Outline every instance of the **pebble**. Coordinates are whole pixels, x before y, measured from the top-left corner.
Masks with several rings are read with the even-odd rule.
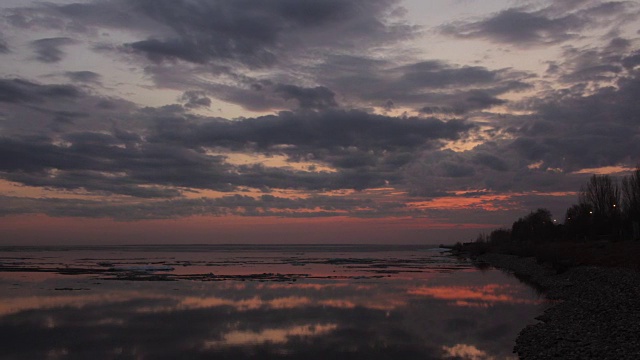
[[[510,272],[524,281],[542,290],[549,300],[558,300],[536,319],[541,322],[528,326],[519,333],[514,351],[522,359],[640,359],[640,272],[622,268],[608,268],[581,266],[571,268],[559,274],[549,264],[538,264],[534,258],[521,258],[516,256],[499,254],[486,254],[479,256],[476,260]]]

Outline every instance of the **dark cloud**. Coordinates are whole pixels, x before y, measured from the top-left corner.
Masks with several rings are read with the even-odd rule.
[[[124,221],[130,221],[146,219],[166,219],[197,215],[198,216],[210,215],[217,216],[229,215],[246,216],[273,216],[304,217],[338,216],[347,212],[356,217],[381,217],[407,210],[403,204],[394,202],[382,203],[375,203],[371,200],[342,197],[321,196],[317,195],[304,198],[288,198],[265,195],[254,197],[242,195],[230,195],[218,198],[207,198],[191,199],[179,198],[168,200],[157,200],[159,199],[178,196],[175,190],[150,187],[146,188],[121,187],[117,193],[137,197],[137,201],[115,200],[109,202],[88,200],[45,198],[41,199],[10,197],[0,197],[3,208],[0,215],[40,213],[55,217],[73,217],[108,218]],[[143,198],[157,198],[154,200],[138,201]]]
[[[475,156],[474,161],[489,168],[493,170],[500,171],[506,171],[510,168],[506,161],[494,155],[488,153],[478,152]]]
[[[396,7],[396,0],[355,1],[337,0],[317,2],[302,2],[287,0],[278,0],[267,4],[257,0],[225,1],[173,1],[163,0],[159,1],[139,0],[134,1],[113,0],[104,2],[95,2],[60,5],[47,4],[31,8],[15,8],[10,16],[15,26],[30,27],[37,26],[64,27],[86,32],[90,28],[129,29],[151,34],[145,38],[125,44],[130,50],[144,55],[156,62],[180,60],[200,64],[212,61],[235,62],[254,67],[273,65],[285,52],[302,48],[308,49],[327,46],[347,48],[362,46],[366,43],[395,40],[409,36],[415,29],[402,23],[390,23],[383,17]]]
[[[443,140],[454,140],[474,126],[456,119],[446,122],[431,118],[400,118],[369,114],[365,112],[340,110],[287,112],[263,117],[234,120],[200,118],[184,114],[181,105],[154,109],[141,109],[135,117],[140,121],[155,125],[145,137],[118,129],[62,133],[55,139],[48,137],[4,137],[0,143],[0,169],[5,179],[29,185],[53,187],[72,190],[82,189],[145,197],[175,196],[177,191],[161,189],[177,187],[231,191],[239,187],[319,190],[328,189],[365,189],[403,181],[399,170],[413,159],[415,150],[433,148]],[[289,166],[267,167],[258,164],[234,165],[226,161],[228,151],[283,156],[292,164],[301,161],[330,166],[334,171],[302,171]],[[66,111],[55,116],[70,123],[87,116],[83,112]],[[19,82],[36,94],[52,92],[45,86]],[[27,101],[14,95],[12,101]]]
[[[188,108],[198,108],[203,107],[207,108],[211,106],[211,98],[207,97],[205,92],[201,91],[186,91],[179,99],[186,104],[183,105]]]
[[[501,42],[510,43],[516,45],[527,45],[537,43],[549,43],[565,41],[577,35],[569,32],[581,29],[584,25],[576,16],[568,16],[552,19],[538,13],[531,13],[516,9],[508,9],[500,12],[487,19],[476,22],[448,24],[442,27],[444,33],[461,37],[482,37]]]
[[[47,99],[68,98],[78,98],[82,93],[76,88],[69,85],[42,85],[15,78],[17,79],[0,79],[0,102],[13,103],[18,103],[41,102]]]
[[[228,166],[224,165],[222,157],[206,156],[191,150],[165,146],[126,143],[110,134],[86,132],[69,134],[64,137],[64,145],[53,144],[51,139],[13,139],[3,138],[0,144],[1,161],[0,168],[5,174],[5,178],[33,186],[46,186],[67,189],[81,189],[101,191],[137,196],[174,196],[178,194],[175,190],[161,191],[154,190],[153,186],[177,186],[188,185],[225,191],[230,189],[229,178],[224,178]],[[145,185],[151,185],[152,191],[145,189]]]
[[[61,49],[61,47],[77,43],[76,41],[70,38],[62,37],[58,37],[56,38],[48,38],[36,40],[31,43],[37,55],[36,59],[41,62],[46,63],[53,63],[61,61],[65,53]]]
[[[640,65],[640,50],[633,53],[634,54],[628,56],[623,59],[622,64],[626,69],[633,70]]]
[[[506,103],[497,97],[506,93],[520,91],[531,88],[527,81],[531,74],[505,69],[492,70],[479,66],[459,66],[436,60],[418,62],[399,67],[387,62],[351,57],[331,57],[315,71],[321,74],[324,81],[337,93],[379,106],[386,108],[386,104],[390,101],[396,106],[410,107],[427,114],[443,113],[460,115],[471,111],[484,109]]]
[[[611,19],[622,18],[628,15],[627,11],[631,5],[627,2],[611,2],[592,4],[588,2],[576,2],[574,7],[553,4],[540,10],[529,10],[525,8],[512,8],[498,12],[487,18],[477,21],[460,22],[447,24],[441,27],[442,33],[464,38],[486,38],[494,41],[512,44],[518,46],[528,46],[538,44],[547,44],[563,42],[580,37],[580,31],[590,28],[611,25]]]
[[[274,64],[283,48],[297,48],[296,44],[304,43],[306,47],[323,46],[327,44],[334,46],[361,45],[352,40],[377,40],[383,38],[396,38],[404,34],[393,34],[401,29],[387,26],[380,17],[395,2],[386,0],[370,1],[348,1],[340,0],[306,3],[287,0],[280,0],[267,4],[252,0],[222,2],[198,1],[194,2],[176,1],[138,1],[134,7],[135,11],[171,28],[175,36],[158,39],[148,39],[130,44],[131,48],[147,55],[154,60],[179,59],[190,62],[201,63],[213,60],[232,60],[251,66],[262,66]],[[331,35],[338,31],[343,35],[339,38],[316,37],[318,29],[326,29]]]
[[[321,82],[322,74],[313,74],[304,82],[290,74],[309,71],[309,65],[338,52],[345,54],[363,54],[382,46],[394,46],[416,34],[419,29],[406,24],[397,10],[398,0],[340,0],[303,2],[287,0],[272,1],[268,4],[256,0],[226,1],[186,1],[110,0],[62,5],[48,4],[12,9],[8,13],[15,26],[31,29],[37,27],[60,29],[85,33],[108,35],[110,30],[127,31],[139,39],[119,44],[115,37],[102,36],[94,49],[131,61],[146,63],[144,70],[157,85],[182,91],[189,89],[204,91],[212,97],[255,111],[267,111],[293,108],[323,108],[336,106],[336,100],[345,94]],[[281,73],[270,78],[249,79],[246,68],[269,68]],[[42,59],[55,60],[61,57],[58,46],[46,52]],[[254,86],[268,80],[272,84],[260,90]]]
[[[491,71],[483,67],[477,66],[453,67],[438,61],[427,61],[400,68],[402,83],[417,88],[444,88],[452,86],[463,86],[487,84],[496,82],[499,72]]]
[[[436,152],[423,152],[404,170],[408,188],[413,195],[433,197],[450,196],[453,192],[463,189],[471,190],[484,189],[495,191],[501,191],[512,190],[520,185],[516,183],[521,170],[520,159],[511,152],[505,151],[502,145],[492,144],[486,144],[469,151],[461,152],[456,152],[449,150],[444,150]]]
[[[511,117],[508,122],[508,139],[492,142],[485,142],[470,150],[458,153],[444,151],[436,152],[424,152],[405,168],[406,183],[414,194],[428,196],[441,196],[459,189],[489,189],[496,192],[509,191],[574,191],[579,188],[586,175],[571,174],[582,169],[619,165],[634,167],[638,161],[640,130],[634,122],[640,115],[640,108],[633,99],[640,95],[640,82],[636,76],[619,78],[615,87],[604,87],[588,95],[580,91],[573,92],[553,91],[528,108],[533,115]],[[555,208],[562,210],[562,205]]]
[[[72,72],[65,72],[66,77],[73,82],[88,83],[99,83],[101,79],[101,75],[97,73],[90,71],[76,71]]]
[[[68,132],[99,131],[111,132],[114,127],[126,128],[136,132],[146,127],[144,118],[136,116],[137,106],[123,99],[101,96],[86,87],[87,83],[79,82],[69,84],[59,83],[46,84],[33,82],[17,78],[0,78],[0,111],[4,119],[2,127],[4,137],[26,137],[35,135],[49,137]],[[96,78],[90,73],[80,72],[62,73],[68,77],[79,77],[79,81]],[[89,83],[88,85],[101,85],[98,83]]]
[[[419,111],[426,114],[447,114],[462,115],[472,111],[488,109],[493,106],[507,104],[506,100],[500,99],[492,95],[490,91],[476,90],[475,91],[459,92],[443,96],[434,96],[431,100],[432,103],[438,103],[443,105],[430,105],[422,107]]]
[[[114,0],[112,1],[99,1],[84,3],[56,4],[52,3],[40,4],[34,7],[21,7],[8,9],[6,15],[7,20],[14,26],[26,29],[52,29],[78,32],[83,33],[96,33],[96,28],[100,27],[109,28],[132,29],[140,31],[155,25],[149,18],[139,16],[132,8],[133,2]]]
[[[557,43],[592,34],[591,26],[603,35],[589,46],[580,43],[564,46],[543,77],[511,68],[482,67],[482,59],[467,64],[420,57],[404,48],[402,41],[416,35],[419,29],[406,25],[394,0],[263,1],[147,0],[108,0],[59,5],[50,2],[2,11],[8,27],[83,39],[102,55],[127,64],[127,71],[140,71],[157,89],[174,91],[175,105],[142,108],[121,98],[97,95],[98,91],[112,94],[135,90],[116,76],[108,79],[117,89],[99,86],[107,77],[82,68],[51,71],[40,80],[62,75],[69,84],[47,84],[19,79],[0,79],[0,116],[3,136],[0,140],[0,178],[22,184],[98,194],[115,194],[150,201],[150,205],[106,209],[94,203],[67,204],[69,215],[85,206],[100,214],[124,213],[133,218],[168,217],[202,213],[275,214],[266,203],[291,217],[306,204],[281,200],[226,197],[211,203],[181,199],[190,188],[228,192],[283,189],[316,192],[347,189],[363,190],[387,186],[419,196],[447,196],[458,190],[518,191],[523,190],[574,190],[575,179],[567,173],[585,168],[637,163],[638,143],[638,67],[640,63],[637,41],[623,26],[637,13],[634,3],[585,1],[546,2],[540,7],[511,8],[480,19],[447,24],[440,29],[456,37],[485,39],[522,46]],[[30,44],[40,62],[59,67],[67,47],[77,42],[69,37],[39,37]],[[271,115],[231,119],[203,117],[216,101]],[[306,213],[320,216],[379,206],[340,204],[303,207]],[[389,116],[403,111],[426,116]],[[237,158],[254,157],[255,163],[241,163]],[[0,53],[9,51],[0,34]],[[220,104],[222,111],[239,111]],[[508,114],[515,109],[527,115]],[[184,208],[172,213],[171,206]]]
[[[293,99],[297,101],[301,109],[315,109],[319,110],[338,106],[335,100],[335,93],[326,87],[320,86],[313,88],[304,88],[293,85],[277,85],[275,91],[279,94],[286,100]]]
[[[625,163],[631,165],[636,161],[633,154],[640,154],[640,148],[637,141],[640,132],[634,122],[640,115],[640,107],[634,99],[640,94],[640,80],[636,77],[618,79],[617,88],[608,87],[603,88],[591,95],[577,94],[563,97],[559,100],[550,97],[536,107],[538,116],[555,125],[555,131],[544,132],[521,138],[516,143],[521,153],[529,158],[538,157],[551,167],[558,167],[569,171]]]
[[[548,71],[549,74],[558,78],[561,82],[575,86],[579,84],[589,83],[593,86],[599,86],[599,84],[609,84],[622,76],[626,76],[632,62],[633,53],[632,48],[625,39],[615,38],[605,46],[589,48],[577,48],[570,46],[564,47],[561,60],[552,63]]]
[[[185,144],[207,146],[218,146],[233,149],[246,149],[248,145],[263,151],[290,152],[304,154],[311,152],[318,154],[323,150],[355,148],[364,151],[384,151],[417,148],[427,146],[429,142],[444,139],[452,140],[458,138],[459,134],[472,128],[471,124],[456,120],[446,122],[433,118],[400,118],[375,115],[360,111],[329,110],[321,112],[283,112],[279,114],[233,121],[216,120],[198,126],[190,125],[178,120],[158,122],[157,134],[151,141],[179,141]]]
[[[0,54],[5,54],[10,53],[10,50],[8,45],[1,32],[0,33]]]
[[[615,86],[603,87],[595,91],[587,87],[569,90],[550,91],[545,97],[536,100],[526,109],[533,114],[509,117],[503,125],[497,125],[507,132],[506,139],[484,143],[464,152],[424,152],[405,169],[407,184],[416,195],[439,196],[462,188],[481,189],[490,189],[494,191],[574,191],[579,188],[586,175],[571,173],[584,169],[618,165],[633,167],[638,162],[640,130],[634,122],[640,115],[640,108],[633,99],[640,95],[640,81],[635,73],[617,78]]]

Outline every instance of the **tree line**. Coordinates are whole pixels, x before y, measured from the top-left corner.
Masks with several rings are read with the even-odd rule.
[[[588,241],[609,240],[613,241],[622,240],[640,240],[640,165],[630,175],[623,177],[621,181],[609,175],[593,175],[579,191],[578,202],[567,209],[563,224],[559,224],[554,220],[550,211],[542,207],[515,221],[510,229],[504,228],[495,230],[487,235],[479,235],[475,242],[483,242],[495,244],[514,243],[538,243],[554,241]]]

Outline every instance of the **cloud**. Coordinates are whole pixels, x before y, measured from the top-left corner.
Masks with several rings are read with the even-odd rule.
[[[632,123],[640,114],[640,109],[632,99],[638,96],[640,87],[637,69],[631,67],[637,54],[632,41],[615,37],[601,45],[578,48],[565,45],[562,59],[554,62],[551,77],[560,81],[531,97],[503,104],[508,108],[524,111],[526,115],[485,116],[488,129],[464,133],[467,141],[479,140],[474,147],[461,152],[425,151],[404,168],[408,188],[416,195],[441,197],[461,189],[486,189],[497,192],[512,191],[576,191],[585,177],[570,175],[574,171],[617,165],[633,167],[637,162],[639,132]],[[452,106],[425,106],[422,111],[426,113],[462,113]],[[482,101],[492,102],[492,97],[486,97]]]
[[[587,84],[591,87],[609,86],[617,79],[631,75],[628,73],[634,68],[634,57],[636,54],[630,40],[618,37],[611,39],[606,45],[598,47],[582,47],[564,46],[562,56],[557,60],[549,63],[549,67],[547,71],[547,75],[554,77],[564,84],[572,85],[577,88],[577,84]]]
[[[15,78],[13,79],[0,79],[0,102],[11,103],[37,103],[49,99],[67,98],[71,99],[80,97],[81,92],[76,88],[69,85],[42,85],[30,82],[22,79]]]
[[[273,1],[268,4],[255,0],[227,1],[170,1],[166,0],[156,1],[141,0],[135,1],[112,0],[103,2],[98,1],[60,5],[51,4],[13,9],[10,17],[16,26],[29,27],[39,26],[59,28],[63,27],[84,32],[88,29],[127,29],[149,35],[145,38],[125,44],[129,50],[143,55],[155,62],[172,61],[183,61],[198,64],[217,61],[238,63],[252,67],[268,66],[281,59],[289,51],[303,48],[307,50],[325,46],[345,48],[358,47],[373,42],[398,40],[409,36],[414,32],[413,28],[400,22],[391,24],[385,17],[397,7],[394,0],[355,1],[339,0],[316,2],[301,2],[286,0]]]
[[[0,54],[7,54],[11,52],[7,43],[2,33],[0,31]]]
[[[497,80],[498,73],[479,66],[475,66],[453,67],[439,61],[426,61],[413,64],[396,69],[402,73],[401,78],[402,81],[409,84],[413,83],[415,87],[422,88],[441,88],[453,86],[465,86],[492,83]]]
[[[383,47],[391,54],[403,41],[418,34],[419,28],[408,25],[398,14],[396,0],[355,1],[337,0],[314,3],[279,0],[267,6],[258,1],[222,2],[213,1],[131,2],[112,0],[98,3],[39,6],[12,10],[26,19],[21,23],[32,23],[35,18],[54,18],[73,29],[104,31],[111,29],[128,30],[138,41],[104,43],[109,55],[144,64],[144,69],[156,85],[181,91],[204,91],[207,95],[252,111],[274,111],[288,109],[325,109],[339,106],[337,99],[346,107],[387,108],[389,100],[398,108],[406,107],[429,114],[461,115],[505,104],[500,95],[529,88],[526,79],[531,75],[509,69],[491,70],[481,66],[461,66],[437,60],[416,60],[412,57],[385,61],[378,55]],[[130,20],[134,14],[140,17],[138,22]],[[129,14],[115,21],[117,14]],[[112,14],[99,19],[98,13]],[[196,104],[182,99],[189,107]],[[291,74],[304,74],[301,78]]]
[[[513,189],[515,173],[519,170],[517,157],[510,157],[509,153],[502,151],[496,146],[483,146],[472,150],[460,153],[449,150],[433,151],[426,151],[420,154],[405,170],[407,185],[413,195],[420,196],[435,197],[448,196],[455,191],[462,189],[474,190],[489,189],[496,191],[503,191]]]
[[[327,190],[394,188],[399,196],[446,197],[461,191],[495,192],[573,190],[579,176],[568,175],[575,171],[609,165],[633,166],[640,151],[636,126],[640,52],[628,25],[637,15],[637,3],[582,0],[559,2],[546,1],[444,25],[440,31],[457,38],[482,39],[536,49],[536,45],[564,44],[547,58],[548,72],[541,74],[498,65],[504,60],[461,57],[454,61],[425,55],[404,42],[420,34],[421,28],[408,25],[395,0],[262,1],[148,0],[93,0],[71,4],[41,3],[3,10],[6,29],[14,27],[10,41],[23,41],[38,58],[8,54],[39,63],[24,64],[21,75],[43,66],[61,68],[23,78],[0,78],[1,155],[0,178],[21,184],[95,195],[114,194],[159,205],[157,216],[173,216],[169,206],[183,207],[185,214],[197,213],[199,206],[237,214],[232,205],[180,203],[189,191],[208,190],[232,192],[285,190],[318,194]],[[142,107],[125,99],[138,86],[159,90],[159,96],[140,101],[165,101],[167,105]],[[77,68],[64,56],[82,48],[111,60]],[[247,199],[231,199],[245,212],[300,215],[292,203],[271,212]],[[306,214],[359,213],[356,207],[319,208],[304,208]],[[133,217],[155,213],[146,204],[134,210],[116,209]],[[235,119],[209,117],[214,104],[218,114],[234,113]],[[117,63],[117,73],[111,73],[108,62]],[[132,79],[120,77],[126,71],[137,74]],[[0,53],[9,49],[0,40]]]
[[[46,38],[37,40],[30,42],[35,51],[37,55],[36,59],[41,62],[46,63],[53,63],[61,61],[65,54],[60,48],[64,46],[75,44],[76,42],[75,40],[70,38],[64,37],[58,37],[54,38]]]
[[[525,8],[510,8],[493,14],[485,19],[454,22],[441,26],[440,30],[445,34],[463,38],[485,38],[493,41],[520,46],[527,46],[559,43],[578,38],[581,36],[580,32],[589,28],[609,26],[613,23],[612,19],[622,19],[629,15],[630,10],[635,8],[630,2],[609,2],[605,3],[576,1],[573,6],[558,5],[552,4],[539,10],[532,10]]]
[[[406,23],[398,13],[398,0],[341,0],[302,2],[287,0],[277,0],[266,4],[258,0],[226,1],[152,1],[142,0],[136,1],[111,0],[59,5],[49,3],[28,7],[9,9],[9,16],[14,26],[25,28],[65,29],[91,35],[95,38],[92,48],[115,58],[139,64],[156,85],[181,91],[205,91],[208,95],[253,111],[268,111],[296,108],[323,108],[337,106],[336,99],[344,95],[323,82],[321,73],[315,73],[305,78],[291,75],[297,73],[304,74],[319,61],[337,52],[344,54],[365,54],[385,47],[391,50],[417,34],[419,29]],[[56,61],[62,57],[61,44],[49,42],[48,47],[42,51],[41,60]],[[127,40],[109,35],[111,31],[128,32]]]
[[[123,99],[99,95],[86,87],[86,81],[99,81],[99,77],[90,72],[67,72],[61,74],[79,80],[72,83],[56,83],[46,84],[29,81],[19,78],[0,78],[0,104],[2,108],[0,112],[3,116],[2,131],[4,137],[27,137],[32,136],[50,138],[69,132],[98,131],[112,131],[114,127],[125,128],[135,132],[145,128],[144,120],[140,117],[136,118],[136,112],[139,108],[132,103]],[[87,83],[91,85],[100,83]]]
[[[551,90],[525,102],[523,108],[535,115],[513,118],[512,125],[519,124],[513,134],[516,138],[510,146],[518,155],[529,161],[544,161],[543,169],[560,169],[569,173],[585,168],[594,168],[619,164],[633,166],[637,161],[632,154],[638,152],[637,139],[640,134],[632,124],[634,118],[640,115],[640,109],[632,99],[640,94],[639,76],[633,65],[637,52],[630,41],[617,37],[602,45],[583,48],[568,46],[564,48],[563,57],[550,68],[551,75],[558,78],[565,87]]]
[[[442,196],[457,189],[489,189],[493,191],[576,191],[584,177],[569,175],[578,170],[614,165],[634,166],[638,160],[636,154],[640,153],[639,141],[640,134],[633,122],[640,114],[640,108],[633,99],[640,95],[640,82],[636,72],[620,71],[613,80],[613,86],[592,87],[580,86],[548,91],[545,95],[528,103],[525,109],[532,114],[511,116],[502,122],[497,120],[491,126],[496,126],[498,136],[495,141],[486,141],[472,149],[457,153],[444,151],[434,152],[426,151],[417,157],[405,170],[408,186],[415,194],[431,196]],[[628,57],[618,53],[617,61],[609,64],[615,66]],[[578,81],[587,81],[584,77]]]
[[[102,77],[100,74],[90,71],[69,71],[64,74],[67,78],[73,82],[86,83],[99,83]]]
[[[275,92],[281,95],[285,100],[294,99],[299,103],[299,107],[303,109],[324,109],[338,106],[335,100],[335,93],[326,87],[320,86],[313,88],[304,88],[293,85],[277,85],[275,91]]]
[[[498,98],[498,96],[531,88],[527,81],[531,74],[507,69],[492,70],[481,66],[461,66],[441,61],[434,60],[415,62],[400,66],[390,62],[376,61],[368,58],[339,56],[329,58],[314,70],[332,90],[341,96],[385,109],[390,100],[395,106],[408,107],[427,114],[452,114],[461,115],[473,111],[486,109],[496,105],[506,104],[506,100]]]
[[[459,91],[449,94],[432,95],[428,97],[425,96],[425,101],[433,105],[426,105],[419,109],[419,112],[426,114],[445,114],[464,115],[473,111],[489,109],[494,106],[507,104],[509,102],[492,95],[491,93],[498,91],[474,90],[469,91]]]
[[[69,189],[84,189],[138,196],[177,196],[176,190],[160,191],[149,191],[145,186],[188,186],[227,191],[235,186],[229,184],[234,176],[228,173],[230,167],[224,164],[224,158],[220,156],[208,156],[193,150],[171,146],[139,143],[131,144],[118,139],[111,134],[83,132],[64,135],[62,145],[53,144],[51,139],[1,139],[0,150],[6,160],[0,162],[0,169],[8,173],[5,178],[33,186],[48,186]]]
[[[522,136],[515,144],[520,153],[528,158],[538,157],[551,167],[559,167],[569,171],[578,170],[583,167],[590,168],[622,163],[627,164],[636,160],[629,154],[637,154],[640,149],[636,140],[640,134],[632,125],[633,119],[640,115],[640,107],[633,99],[640,95],[640,80],[636,77],[626,77],[618,80],[615,87],[605,87],[588,96],[578,93],[560,97],[551,95],[535,107],[539,116],[553,125],[553,131],[547,131],[539,135]]]
[[[221,216],[225,215],[248,216],[286,216],[291,218],[333,216],[342,216],[347,213],[354,217],[380,217],[398,214],[406,215],[407,211],[403,204],[396,202],[378,203],[366,198],[361,199],[357,198],[316,195],[302,198],[289,198],[266,195],[256,197],[236,194],[215,198],[188,199],[184,198],[164,199],[162,197],[176,197],[175,190],[150,187],[142,188],[131,188],[128,195],[123,187],[119,193],[136,197],[136,200],[119,198],[108,202],[96,200],[88,200],[53,198],[26,198],[5,196],[0,198],[3,207],[0,216],[23,214],[44,214],[54,217],[70,217],[109,218],[124,221],[131,221],[147,219],[165,219],[189,216]],[[139,201],[144,198],[156,200]]]
[[[187,92],[182,96],[185,106],[174,105],[157,108],[138,108],[126,102],[94,96],[69,85],[42,85],[18,79],[2,79],[0,83],[0,101],[8,103],[12,110],[6,116],[10,120],[0,141],[2,178],[27,185],[118,194],[145,198],[179,196],[181,188],[191,188],[230,191],[243,187],[262,189],[296,189],[303,190],[366,189],[391,183],[401,185],[404,181],[403,168],[415,159],[417,151],[437,148],[444,141],[455,140],[475,127],[471,124],[461,120],[444,121],[432,118],[382,116],[355,110],[328,109],[319,111],[302,110],[252,118],[231,120],[190,115],[185,110],[196,105],[206,105],[209,99],[201,92]],[[282,157],[281,166],[264,166],[259,163],[237,164],[232,161],[234,154],[257,154]],[[73,72],[65,75],[82,81],[94,79],[96,75],[90,72]],[[328,94],[322,88],[301,93],[305,96]],[[316,166],[323,170],[300,168],[298,163]],[[314,100],[316,105],[326,100]]]
[[[184,92],[180,99],[180,100],[186,104],[183,105],[187,108],[195,108],[206,107],[204,108],[210,107],[212,102],[210,98],[206,96],[206,92],[192,90],[194,91],[188,91]]]
[[[446,122],[433,118],[403,118],[375,115],[360,111],[328,110],[319,112],[282,112],[278,114],[232,121],[216,120],[199,125],[191,124],[179,119],[168,119],[158,122],[155,136],[148,138],[153,142],[169,142],[180,143],[186,146],[198,146],[219,147],[237,151],[253,150],[269,154],[285,154],[293,158],[319,161],[340,167],[353,167],[340,165],[342,161],[353,156],[361,157],[360,165],[367,166],[366,158],[372,157],[377,158],[374,162],[387,161],[399,153],[425,147],[429,147],[441,140],[454,140],[474,126],[458,119]]]
[[[182,116],[179,108],[154,109],[147,109],[138,113],[138,118],[154,125],[144,139],[134,133],[126,133],[119,130],[72,132],[61,133],[57,139],[46,137],[7,137],[0,139],[0,150],[3,160],[0,165],[6,179],[29,185],[108,192],[143,197],[176,196],[176,190],[161,190],[160,187],[182,187],[229,191],[242,187],[319,190],[326,189],[364,189],[383,185],[387,182],[402,182],[400,169],[412,160],[414,150],[432,147],[440,141],[455,139],[473,126],[462,121],[444,122],[436,119],[398,118],[374,115],[359,111],[287,112],[275,115],[237,120],[216,119],[191,121],[192,117]],[[293,164],[300,161],[327,165],[337,170],[332,172],[299,170],[292,167],[268,167],[258,164],[235,165],[226,159],[234,153],[259,153],[269,156],[280,155]]]
[[[580,30],[584,25],[576,16],[566,16],[559,18],[549,18],[539,13],[532,13],[514,9],[508,9],[500,12],[489,18],[482,21],[458,25],[449,25],[443,28],[446,33],[462,37],[485,37],[496,41],[520,45],[539,43],[552,43],[565,41],[578,36],[570,31]]]
[[[140,1],[135,8],[136,12],[170,28],[174,34],[161,38],[152,38],[130,43],[132,50],[145,54],[154,61],[177,59],[195,63],[202,63],[218,60],[238,62],[253,67],[269,66],[281,59],[283,49],[295,49],[303,45],[306,49],[328,45],[332,47],[360,46],[359,42],[389,38],[394,39],[405,35],[410,30],[387,25],[381,17],[395,2],[386,0],[366,1],[348,1],[340,0],[306,3],[284,0],[278,0],[267,5],[260,1],[244,0],[231,2],[187,1],[151,2]],[[326,30],[327,35],[319,36],[320,29]],[[342,36],[331,38],[339,32]]]

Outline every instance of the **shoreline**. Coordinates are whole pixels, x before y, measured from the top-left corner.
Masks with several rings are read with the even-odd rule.
[[[621,268],[608,268],[589,266],[572,267],[558,274],[549,264],[538,264],[533,257],[523,258],[513,255],[487,253],[474,258],[475,262],[485,263],[502,270],[508,271],[541,290],[547,299],[557,301],[536,318],[539,322],[525,327],[517,336],[514,351],[521,359],[640,359],[640,285],[640,272]]]

